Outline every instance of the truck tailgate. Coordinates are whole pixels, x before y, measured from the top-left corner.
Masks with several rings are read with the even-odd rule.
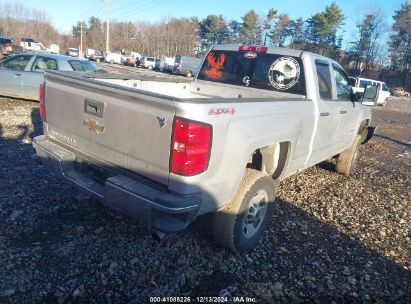
[[[47,119],[47,127],[45,131],[48,137],[64,144],[85,155],[115,167],[122,167],[168,186],[170,144],[172,132],[172,123],[175,113],[174,100],[166,96],[151,94],[145,94],[136,90],[90,80],[54,74],[46,74],[45,105]]]

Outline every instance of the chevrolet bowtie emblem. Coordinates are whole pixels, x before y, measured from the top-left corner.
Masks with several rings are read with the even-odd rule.
[[[100,124],[96,121],[91,119],[86,119],[88,120],[84,120],[83,125],[88,128],[88,130],[97,134],[99,134],[103,132],[105,128],[104,126]]]

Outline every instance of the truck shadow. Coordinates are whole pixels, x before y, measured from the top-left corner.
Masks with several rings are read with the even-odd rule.
[[[1,204],[2,211],[12,207],[24,212],[12,220],[9,212],[0,213],[0,249],[6,245],[13,252],[31,252],[21,256],[21,263],[36,265],[36,267],[19,267],[12,272],[5,270],[6,262],[1,262],[0,271],[6,273],[4,280],[10,282],[9,288],[15,288],[16,292],[9,300],[16,302],[27,299],[14,275],[33,277],[32,286],[39,294],[50,284],[51,290],[39,297],[39,302],[56,301],[62,297],[66,300],[77,300],[72,295],[78,285],[87,291],[81,298],[85,301],[117,294],[116,302],[148,303],[148,297],[162,295],[217,296],[225,294],[254,297],[259,303],[290,302],[329,303],[333,301],[340,303],[364,302],[411,303],[411,273],[400,265],[363,243],[355,237],[345,234],[280,196],[274,201],[275,211],[262,241],[254,250],[246,254],[234,254],[216,245],[210,231],[211,219],[210,215],[202,216],[185,231],[167,236],[162,242],[157,242],[149,236],[147,225],[122,215],[93,200],[77,201],[71,198],[73,189],[60,181],[44,167],[40,167],[30,156],[34,151],[29,144],[15,139],[9,140],[2,137],[2,128],[0,124],[0,144],[9,147],[20,144],[25,152],[13,159],[1,161],[3,172],[21,176],[19,183],[19,195],[29,197],[22,206],[12,196],[16,189],[9,190],[10,184],[0,182]],[[34,130],[26,136],[32,137],[41,134],[41,122],[36,108],[31,114]],[[30,211],[34,204],[36,213]]]
[[[373,136],[380,138],[390,141],[397,144],[405,147],[409,149],[411,149],[411,142],[405,142],[395,139],[392,138],[381,134],[376,134]]]
[[[200,296],[206,294],[217,294],[229,286],[237,286],[239,290],[254,290],[254,296],[264,300],[264,303],[272,303],[279,299],[279,294],[285,296],[289,301],[301,294],[307,295],[304,300],[319,303],[329,303],[333,301],[344,303],[365,302],[372,299],[373,302],[408,303],[411,299],[410,293],[411,273],[380,253],[368,247],[356,238],[341,232],[287,201],[277,198],[275,202],[275,211],[263,240],[256,249],[244,256],[233,256],[229,255],[208,275],[203,276],[199,284],[189,293],[193,296]],[[208,224],[195,223],[196,234],[202,235],[209,243],[213,242],[211,235],[206,233]],[[248,273],[240,272],[236,267],[238,263],[249,266]],[[275,286],[276,282],[280,282],[285,288],[279,293]],[[213,250],[218,251],[218,247]]]

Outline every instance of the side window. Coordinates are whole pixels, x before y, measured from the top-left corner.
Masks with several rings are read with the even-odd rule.
[[[53,58],[38,56],[34,62],[32,67],[31,70],[34,71],[39,72],[43,72],[47,70],[58,70],[58,67],[57,60]]]
[[[365,88],[366,85],[372,85],[372,81],[366,80],[360,80],[360,86],[361,88]]]
[[[23,55],[21,56],[17,56],[3,62],[0,66],[3,69],[19,71],[24,71],[28,63],[32,57],[32,56]]]
[[[79,60],[72,60],[70,61],[69,62],[70,66],[72,67],[73,71],[84,71],[84,67],[83,66]]]
[[[385,91],[389,91],[387,85],[384,83],[382,83],[382,90]]]
[[[318,79],[319,88],[319,92],[321,99],[326,100],[331,100],[332,98],[332,90],[331,77],[329,67],[329,65],[327,64],[316,62],[317,75]]]
[[[341,69],[333,67],[336,83],[337,99],[340,100],[350,100],[350,85],[347,77],[344,72]]]

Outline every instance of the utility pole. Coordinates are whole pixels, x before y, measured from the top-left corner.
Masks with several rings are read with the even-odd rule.
[[[81,33],[80,37],[81,35],[80,40],[80,52],[79,57],[82,58],[83,48],[83,22],[81,19],[80,24]]]
[[[110,42],[109,27],[109,20],[107,17],[106,26],[106,51],[108,52],[110,49]]]
[[[106,16],[106,50],[107,52],[110,51],[110,24],[109,26],[110,21],[110,17],[112,12],[111,9],[111,5],[113,4],[114,0],[104,0]]]

